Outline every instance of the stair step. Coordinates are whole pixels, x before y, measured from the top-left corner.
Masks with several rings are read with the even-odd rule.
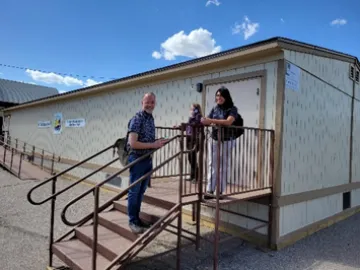
[[[99,224],[116,233],[126,238],[131,241],[135,241],[139,236],[131,231],[128,220],[128,215],[125,214],[117,210],[111,210],[113,211],[104,212],[99,214]]]
[[[103,256],[108,259],[112,261],[114,259],[119,255],[125,252],[132,244],[130,240],[125,238],[114,232],[100,225],[98,227],[98,242],[97,251]],[[92,248],[93,238],[93,225],[88,225],[90,226],[85,226],[75,229],[75,233],[78,239],[83,242],[91,248]]]
[[[162,208],[146,203],[143,202],[141,206],[140,218],[147,222],[154,223],[167,213],[167,209]],[[114,201],[114,208],[121,212],[125,214],[127,214],[127,205],[128,201],[126,200],[120,200],[118,201]]]
[[[80,241],[81,240],[75,239],[77,240],[71,240],[57,243],[53,244],[53,250],[54,254],[68,266],[73,270],[88,270],[92,269],[92,249],[85,244]],[[111,262],[103,256],[98,254],[97,259],[97,269],[103,269]]]
[[[144,194],[143,201],[143,203],[145,203],[156,206],[157,207],[169,210],[176,205],[176,203],[172,201],[171,202],[172,198],[165,198],[165,197],[161,199],[157,197],[154,197],[154,195],[150,195]]]

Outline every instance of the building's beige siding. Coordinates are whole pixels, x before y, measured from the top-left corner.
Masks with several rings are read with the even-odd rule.
[[[360,206],[360,189],[355,189],[357,190],[352,190],[351,193],[351,205],[352,207],[359,206]]]
[[[360,182],[360,101],[355,99],[354,102],[354,108],[353,129],[353,138],[352,167],[352,182]]]
[[[344,184],[349,182],[350,143],[351,95],[352,83],[346,75],[348,71],[348,65],[335,60],[331,60],[314,56],[306,56],[301,53],[285,52],[286,59],[301,67],[300,90],[296,91],[285,88],[283,146],[282,169],[282,195],[286,195]]]
[[[280,236],[283,236],[297,230],[321,220],[334,215],[342,211],[342,194],[335,194],[330,196],[320,198],[309,201],[294,204],[281,207],[280,212]]]
[[[349,63],[327,58],[297,52],[285,51],[285,59],[301,69],[300,82],[300,91],[285,89],[283,142],[282,171],[282,195],[287,195],[327,188],[349,183],[351,110],[353,87],[353,83],[349,77]],[[342,211],[342,193],[285,206],[280,208],[280,237],[303,227],[334,215]],[[354,170],[353,174],[360,174]]]
[[[223,209],[229,210],[233,212],[263,220],[268,221],[269,216],[268,207],[269,206],[243,201],[244,202],[239,201],[238,203],[230,204],[231,205],[222,206]],[[254,231],[263,235],[267,235],[268,228],[265,223],[234,214],[223,212],[221,212],[220,215],[221,220],[232,225],[235,225],[245,229],[253,230],[255,227],[259,227],[262,225],[266,225]],[[216,217],[215,216],[215,209],[204,206],[202,209],[202,215],[212,218]]]
[[[357,100],[360,101],[360,81],[358,84],[356,81],[355,86],[355,91],[354,95]]]
[[[350,63],[334,59],[317,56],[310,54],[303,53],[287,50],[285,50],[284,53],[287,60],[306,70],[310,73],[319,78],[327,82],[334,87],[340,89],[351,96],[353,87],[352,81],[349,78],[349,71]]]

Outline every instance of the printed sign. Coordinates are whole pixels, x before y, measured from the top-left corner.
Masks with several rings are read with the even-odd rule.
[[[54,134],[61,134],[62,128],[62,113],[58,113],[54,114],[54,120],[53,124]]]
[[[47,128],[51,127],[51,121],[38,121],[38,128]]]
[[[85,125],[85,119],[81,118],[77,119],[67,119],[65,123],[65,126],[68,127],[84,127]]]
[[[290,89],[294,91],[299,91],[300,87],[300,72],[301,72],[300,68],[288,62],[286,64],[285,87],[285,88]]]

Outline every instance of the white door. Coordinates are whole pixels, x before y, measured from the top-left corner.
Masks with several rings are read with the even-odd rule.
[[[261,82],[260,78],[258,79],[253,79],[237,81],[219,84],[214,84],[206,86],[206,98],[205,111],[207,115],[215,104],[215,93],[222,85],[228,88],[232,97],[233,101],[235,105],[238,109],[239,114],[243,117],[245,126],[259,128],[259,119],[260,97],[260,92]]]
[[[206,117],[215,104],[215,95],[217,90],[222,86],[228,88],[232,97],[234,104],[238,109],[239,114],[243,117],[245,127],[259,128],[260,104],[261,78],[258,78],[245,80],[229,82],[218,84],[206,85],[206,95],[205,110]],[[236,144],[231,153],[232,162],[230,162],[228,172],[231,174],[227,176],[227,182],[232,184],[235,189],[231,192],[241,191],[248,188],[256,188],[257,184],[256,180],[258,164],[258,148],[259,146],[257,136],[254,131],[246,130],[241,138],[236,140]]]

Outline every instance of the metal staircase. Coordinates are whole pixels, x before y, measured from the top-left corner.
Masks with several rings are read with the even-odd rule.
[[[58,179],[98,156],[109,151],[113,152],[114,145],[110,145],[97,153],[54,175],[53,165],[48,178],[33,187],[29,192],[27,196],[29,202],[34,205],[42,205],[47,203],[51,204],[49,243],[49,269],[53,269],[53,256],[55,255],[64,263],[64,267],[76,270],[90,269],[95,270],[123,269],[156,237],[165,230],[177,235],[176,252],[177,256],[176,269],[180,269],[180,253],[182,245],[181,239],[185,238],[195,244],[198,250],[202,238],[200,234],[201,206],[206,205],[215,209],[215,216],[214,221],[215,227],[214,244],[214,269],[218,268],[218,256],[220,211],[239,215],[251,219],[252,217],[232,212],[221,207],[238,201],[259,198],[269,198],[269,220],[256,219],[264,224],[247,231],[256,230],[268,225],[268,237],[270,243],[270,237],[273,172],[273,159],[274,132],[270,130],[263,130],[243,127],[245,132],[239,144],[239,148],[232,153],[234,161],[241,160],[241,162],[232,162],[233,172],[229,179],[228,187],[221,199],[218,189],[211,199],[204,199],[203,194],[206,184],[203,180],[209,154],[204,148],[209,142],[205,136],[205,132],[201,132],[198,179],[202,180],[194,184],[185,180],[186,170],[186,155],[196,148],[184,150],[185,140],[184,132],[187,125],[182,125],[180,130],[169,128],[158,128],[158,130],[176,131],[171,135],[157,136],[171,138],[164,147],[153,151],[120,169],[66,204],[61,213],[62,222],[72,228],[58,239],[54,239],[54,231],[56,200],[60,196],[99,172],[117,162],[117,157],[72,183],[62,190],[57,190],[57,183]],[[149,176],[160,178],[171,178],[172,181],[161,183],[172,187],[174,192],[160,188],[158,193],[154,192],[157,180],[152,183],[155,187],[145,192],[140,218],[151,225],[143,234],[138,235],[133,233],[128,226],[127,205],[126,195],[131,187],[141,182]],[[151,155],[155,159],[161,151],[171,153],[155,162],[153,170],[122,190],[104,204],[100,205],[99,198],[101,188],[139,162]],[[1,142],[4,150],[2,166],[12,168],[14,157],[18,156],[20,166],[17,167],[20,176],[22,160],[26,160],[29,155],[43,157],[45,153],[28,152],[9,143]],[[93,212],[75,221],[70,221],[66,215],[69,208],[85,197],[93,195],[94,205]],[[184,229],[182,223],[183,206],[192,205],[192,213],[196,228],[195,233]],[[33,198],[33,192],[47,184],[51,184],[51,196],[39,201]],[[251,161],[251,166],[259,172],[253,175],[252,170],[244,165],[247,161]],[[42,168],[41,164],[34,164],[34,168]],[[25,164],[30,168],[31,159]],[[166,171],[166,167],[177,168]],[[52,165],[56,159],[53,153]],[[221,138],[221,128],[219,128],[219,138]],[[240,183],[238,177],[245,179]],[[240,149],[247,149],[242,152],[240,157]],[[6,150],[12,154],[6,156]],[[217,179],[217,187],[221,183]]]
[[[54,254],[72,269],[82,270],[89,269],[122,269],[147,245],[162,231],[178,218],[177,232],[178,236],[178,252],[180,252],[181,226],[181,210],[183,205],[195,203],[200,197],[182,202],[183,195],[181,191],[182,183],[182,176],[179,180],[179,193],[178,200],[169,210],[169,204],[163,204],[164,208],[155,205],[161,205],[161,200],[156,202],[157,198],[152,198],[151,204],[144,203],[143,209],[151,209],[151,211],[144,211],[140,214],[144,220],[152,224],[142,235],[135,234],[129,229],[126,205],[127,201],[121,199],[126,196],[130,188],[138,184],[164,166],[177,158],[181,159],[186,151],[180,151],[158,165],[150,172],[142,177],[102,205],[99,205],[99,198],[100,188],[115,177],[121,174],[142,160],[154,154],[157,150],[153,151],[131,163],[71,201],[65,206],[61,214],[62,221],[67,225],[74,228],[58,239],[54,241],[54,215],[56,198],[106,167],[118,161],[116,158],[65,188],[56,192],[56,183],[58,178],[76,168],[82,164],[113,148],[111,145],[92,156],[40,183],[32,188],[28,194],[28,201],[34,205],[41,205],[51,201],[49,257],[49,265],[52,266]],[[69,221],[66,216],[68,208],[92,192],[94,196],[94,211],[90,214],[75,222]],[[52,185],[52,195],[41,201],[35,201],[32,197],[33,192],[50,181]],[[169,140],[168,144],[176,140],[180,136],[175,136]],[[177,262],[177,269],[180,269],[180,258]]]

